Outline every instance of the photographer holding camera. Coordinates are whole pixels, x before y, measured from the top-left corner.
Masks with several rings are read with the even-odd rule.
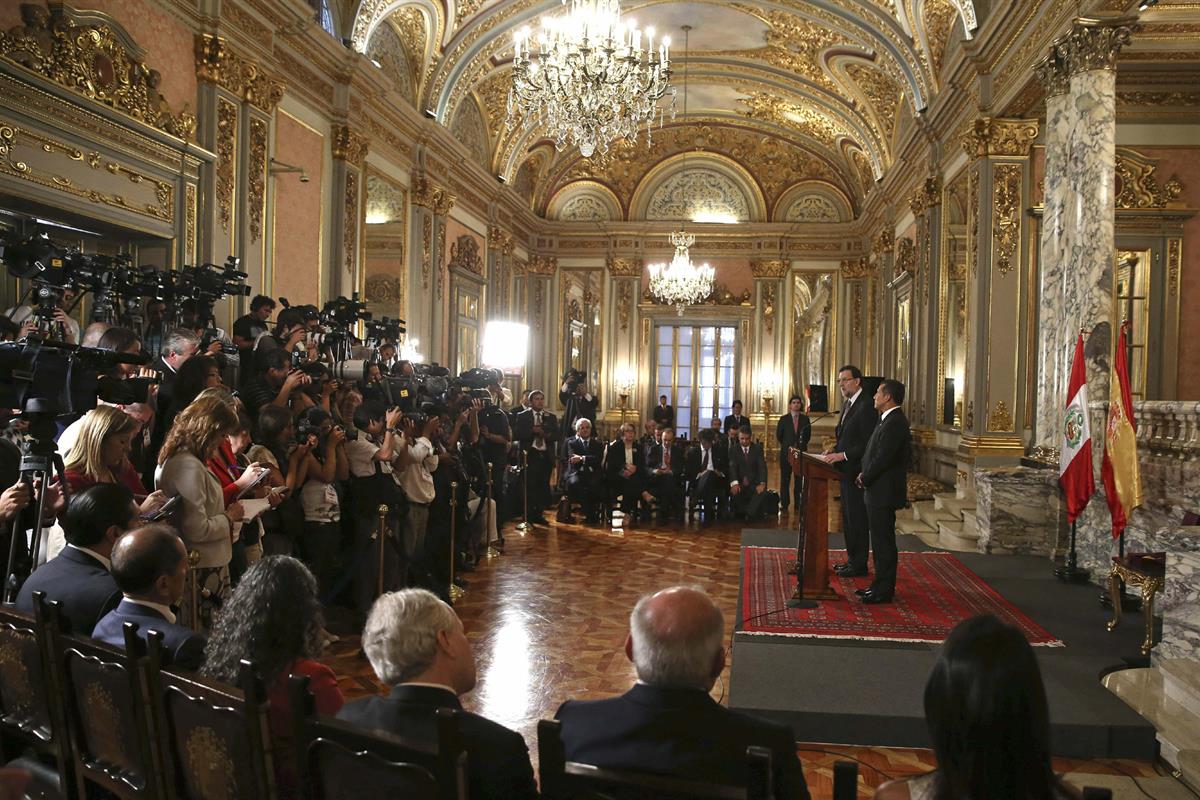
[[[312,379],[302,371],[293,367],[291,358],[286,350],[273,347],[254,352],[255,376],[247,382],[240,395],[250,416],[256,417],[261,409],[269,405],[284,408],[292,408],[295,416],[314,405],[313,401],[300,390],[311,383]]]
[[[314,407],[307,410],[297,428],[298,448],[305,448],[308,454],[299,463],[300,475],[297,482],[301,484],[300,498],[304,513],[304,533],[300,540],[302,557],[317,578],[322,598],[328,601],[335,582],[340,539],[341,503],[337,483],[347,481],[350,477],[345,431],[339,426],[334,426],[331,415],[322,409]]]
[[[50,307],[53,315],[47,320],[42,320],[54,326],[50,329],[50,338],[70,344],[80,343],[80,323],[66,313],[66,308],[70,306],[77,295],[76,289],[67,286],[54,294],[54,302]],[[25,304],[7,309],[4,315],[17,325],[23,327],[32,322],[36,328],[39,322],[39,308],[29,304]]]
[[[439,457],[435,451],[432,440],[436,435],[442,421],[436,413],[424,413],[430,409],[427,405],[422,412],[405,414],[405,420],[413,425],[414,438],[406,435],[407,449],[407,466],[397,472],[399,483],[408,499],[408,508],[403,527],[404,554],[409,574],[406,585],[413,585],[418,577],[423,584],[432,584],[427,566],[426,543],[430,507],[436,498],[435,486],[432,473],[439,466]]]
[[[378,505],[389,506],[389,518],[398,519],[405,509],[407,499],[393,477],[393,470],[407,468],[408,448],[403,412],[397,407],[387,408],[381,403],[369,400],[354,411],[354,423],[359,432],[358,438],[346,444],[352,487],[356,523],[354,592],[357,608],[365,616],[378,593],[380,569],[383,569],[383,592],[402,588],[401,561],[397,543],[390,541],[382,543],[383,565],[379,558],[381,544],[374,537],[378,529]],[[406,427],[410,433],[413,427],[410,421]]]

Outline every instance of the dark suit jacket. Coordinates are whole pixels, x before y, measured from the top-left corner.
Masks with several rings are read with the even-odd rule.
[[[154,609],[122,599],[119,605],[103,617],[92,632],[93,638],[115,646],[123,650],[125,645],[123,626],[125,622],[132,622],[138,625],[137,634],[145,641],[149,630],[160,631],[163,635],[164,654],[167,658],[165,665],[197,672],[203,664],[206,638],[183,626],[169,622]]]
[[[907,490],[906,477],[911,436],[909,424],[901,408],[897,408],[882,419],[869,440],[862,462],[862,472],[866,505],[897,509],[907,505]]]
[[[400,685],[394,686],[388,697],[372,696],[346,704],[338,713],[339,718],[352,724],[434,744],[437,740],[435,716],[437,708],[450,708],[459,712],[460,735],[468,757],[468,794],[472,799],[519,800],[538,797],[527,747],[521,735],[481,716],[463,711],[459,700],[448,690],[427,686]]]
[[[602,445],[594,436],[585,441],[576,436],[572,436],[567,442],[566,449],[567,453],[567,478],[578,474],[589,478],[599,474],[601,460],[603,455]],[[570,457],[575,455],[584,456],[584,461],[574,464],[570,463]]]
[[[671,447],[670,458],[670,469],[677,481],[681,478],[685,471],[686,457],[683,448],[678,442],[674,442]],[[663,447],[660,443],[650,448],[647,458],[647,468],[652,471],[661,468],[663,459]]]
[[[744,424],[749,424],[749,418],[744,415],[737,415],[729,414],[724,419],[722,432],[727,436],[731,430],[736,432]]]
[[[527,409],[515,415],[515,422],[513,426],[513,438],[520,442],[521,448],[527,451],[532,449],[534,438],[534,413],[532,409]],[[556,450],[559,434],[557,419],[555,415],[548,411],[543,410],[542,427],[547,451],[552,453]]]
[[[616,481],[625,465],[624,441],[618,439],[607,444],[604,460],[604,467],[607,478]],[[632,445],[633,457],[633,462],[636,468],[635,477],[645,477],[647,464],[646,459],[646,452],[636,440]]]
[[[793,426],[790,413],[781,416],[777,423],[775,435],[780,446],[779,455],[781,462],[786,462],[788,457],[788,449],[793,447],[802,451],[806,449],[811,435],[811,427],[809,418],[803,412],[799,416],[799,430],[797,431]]]
[[[705,692],[697,689],[659,687],[638,684],[620,697],[594,701],[566,701],[555,715],[561,722],[566,759],[613,769],[628,769],[726,785],[745,785],[747,778],[746,747],[753,745],[767,747],[773,754],[775,798],[809,798],[808,791],[796,754],[794,736],[786,727],[722,707]]]
[[[70,632],[81,635],[91,635],[98,621],[121,601],[122,594],[106,568],[92,556],[69,545],[55,557],[33,572],[21,587],[16,602],[16,609],[33,614],[33,592],[44,591],[47,600],[61,603],[63,614],[69,625]]]
[[[872,399],[863,390],[846,415],[845,419],[840,419],[835,431],[838,441],[833,451],[845,453],[848,459],[835,465],[852,479],[861,471],[862,461],[868,442],[879,420],[878,414],[874,408]]]
[[[675,412],[672,406],[668,404],[667,406],[656,405],[652,413],[652,418],[656,424],[673,427],[675,422]]]
[[[748,458],[744,456],[741,446],[731,444],[730,449],[728,479],[732,482],[742,483],[746,488],[753,488],[758,484],[765,484],[767,480],[767,468],[761,444],[751,443],[749,450]]]
[[[689,479],[694,481],[698,478],[703,462],[703,446],[690,447],[686,455],[686,473]],[[725,454],[714,444],[711,450],[710,458],[712,467],[723,476],[729,470]]]

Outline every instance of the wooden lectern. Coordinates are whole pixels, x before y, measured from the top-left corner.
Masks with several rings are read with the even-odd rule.
[[[805,533],[804,544],[804,568],[802,577],[805,597],[821,600],[842,599],[830,586],[830,570],[827,541],[829,529],[828,523],[830,496],[839,489],[838,484],[843,476],[839,470],[827,464],[816,455],[806,452],[801,455],[800,464],[804,478],[804,509],[801,524]]]

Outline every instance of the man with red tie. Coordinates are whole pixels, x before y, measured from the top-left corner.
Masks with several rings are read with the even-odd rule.
[[[767,494],[767,468],[761,444],[752,442],[752,435],[749,426],[745,426],[740,430],[738,442],[730,447],[729,470],[730,493],[735,513],[751,521],[760,519]]]
[[[788,413],[782,415],[778,421],[775,434],[779,447],[779,458],[781,485],[780,490],[780,507],[784,512],[789,508],[793,485],[797,505],[801,498],[801,475],[797,473],[793,474],[788,456],[791,449],[806,450],[811,434],[810,420],[803,412],[803,399],[798,395],[793,395],[789,400]]]
[[[685,457],[681,446],[676,442],[673,428],[663,428],[660,443],[652,447],[646,464],[651,471],[654,491],[658,498],[660,521],[682,517],[683,505],[682,480]]]

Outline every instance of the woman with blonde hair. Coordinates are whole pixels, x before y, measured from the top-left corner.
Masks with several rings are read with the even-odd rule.
[[[159,453],[159,465],[156,472],[156,486],[166,494],[180,496],[180,506],[174,521],[188,551],[199,553],[199,560],[191,572],[199,591],[184,593],[181,624],[208,629],[211,625],[213,611],[230,593],[229,564],[231,560],[234,524],[244,518],[241,502],[233,502],[227,508],[222,487],[205,463],[216,454],[225,437],[235,432],[239,424],[237,413],[220,393],[212,392],[200,396],[177,415]],[[193,607],[193,595],[199,599],[199,607]]]
[[[160,505],[161,494],[150,497],[129,457],[132,439],[141,427],[137,421],[115,406],[101,405],[88,412],[84,417],[75,441],[64,462],[65,476],[70,493],[74,494],[98,483],[119,483],[131,490],[144,513]]]

